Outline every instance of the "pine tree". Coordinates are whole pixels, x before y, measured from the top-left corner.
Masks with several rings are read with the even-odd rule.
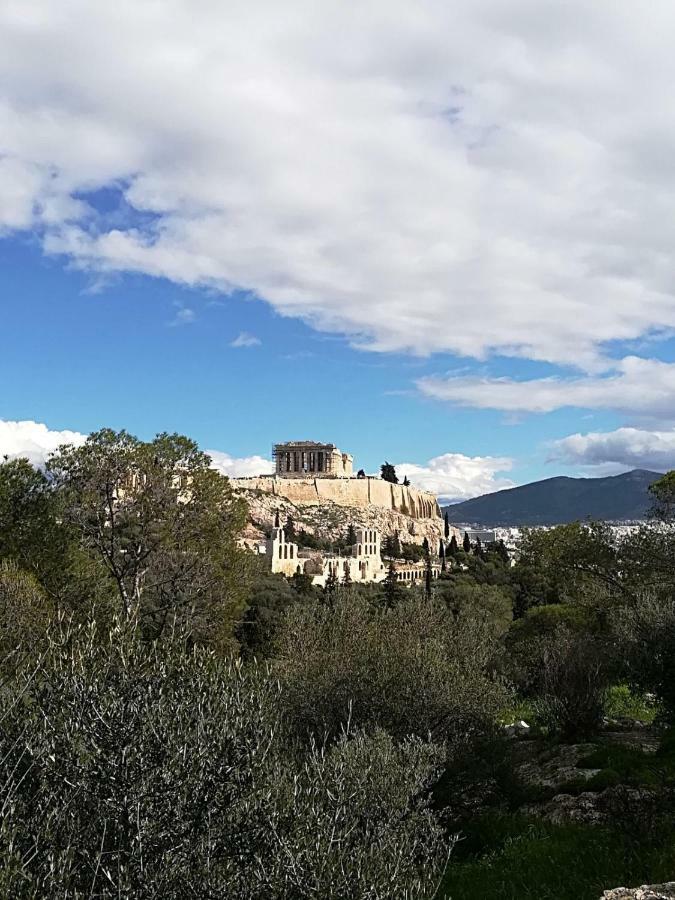
[[[444,517],[444,532],[446,540],[450,537],[450,529],[448,512],[446,510]]]
[[[479,557],[482,557],[482,544],[480,538],[477,538],[474,550],[475,555]]]
[[[398,478],[396,474],[395,467],[391,464],[385,460],[381,467],[381,478],[386,481],[394,484],[398,484]]]
[[[407,474],[404,478],[403,485],[407,487],[411,486],[410,485],[410,482],[407,476]]]
[[[448,547],[447,553],[451,556],[455,556],[459,550],[457,540],[454,533],[451,537]]]
[[[463,549],[466,554],[470,553],[471,549],[471,542],[469,537],[468,532],[465,532],[463,543]]]

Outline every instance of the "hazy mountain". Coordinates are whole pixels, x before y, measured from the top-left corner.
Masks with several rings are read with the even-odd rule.
[[[641,469],[636,469],[616,476],[597,478],[576,478],[560,476],[485,495],[445,507],[451,522],[478,523],[485,525],[554,525],[587,518],[617,521],[643,518],[651,504],[648,488],[662,474]]]

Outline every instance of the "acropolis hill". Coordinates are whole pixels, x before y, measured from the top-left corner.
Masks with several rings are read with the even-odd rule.
[[[230,480],[233,488],[244,495],[248,503],[252,522],[261,528],[270,528],[277,510],[284,516],[291,515],[295,521],[310,532],[334,537],[349,524],[376,527],[384,537],[398,530],[403,540],[421,543],[424,537],[434,540],[441,537],[443,525],[439,506],[435,495],[412,487],[388,482],[378,477],[353,476],[352,456],[342,452],[335,445],[306,441],[299,441],[274,445],[275,474]]]

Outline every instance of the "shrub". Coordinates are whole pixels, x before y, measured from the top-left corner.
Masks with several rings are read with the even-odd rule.
[[[557,628],[552,637],[542,645],[541,666],[535,705],[541,721],[565,739],[585,738],[597,732],[603,719],[605,690],[610,676],[606,656],[606,648],[600,640],[590,635],[574,634],[568,629],[563,626]]]
[[[624,650],[628,676],[632,684],[640,690],[653,692],[662,705],[662,718],[671,723],[675,723],[675,599],[669,596],[664,597],[656,593],[645,593],[638,596],[634,604],[617,612],[613,620],[614,630]]]
[[[443,605],[412,592],[392,609],[368,603],[365,598],[342,591],[333,604],[298,607],[289,610],[279,636],[276,669],[284,685],[284,699],[288,717],[298,735],[337,736],[347,721],[360,728],[382,727],[399,741],[409,735],[462,742],[485,731],[494,723],[507,697],[504,687],[489,675],[489,665],[496,644],[490,623],[481,617],[455,616]]]
[[[343,734],[328,750],[314,745],[303,759],[296,758],[279,742],[280,685],[261,668],[244,668],[198,648],[189,653],[177,636],[151,645],[140,642],[132,628],[117,626],[108,634],[56,625],[49,633],[46,650],[32,666],[22,668],[0,694],[0,895],[10,897],[182,897],[243,898],[389,898],[394,884],[397,896],[422,897],[438,875],[448,844],[423,798],[438,772],[441,750],[413,739],[397,744],[384,734]]]

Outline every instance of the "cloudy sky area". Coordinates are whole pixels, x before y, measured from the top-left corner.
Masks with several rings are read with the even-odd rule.
[[[388,458],[421,485],[455,499],[548,475],[611,473],[638,466],[666,469],[675,465],[675,82],[675,7],[659,0],[643,6],[621,0],[410,2],[190,2],[92,4],[86,0],[4,0],[0,19],[0,453],[45,456],[63,431],[82,434],[107,424],[146,436],[174,429],[194,436],[228,474],[251,474],[268,464],[271,442],[295,437],[335,441],[370,472]]]

